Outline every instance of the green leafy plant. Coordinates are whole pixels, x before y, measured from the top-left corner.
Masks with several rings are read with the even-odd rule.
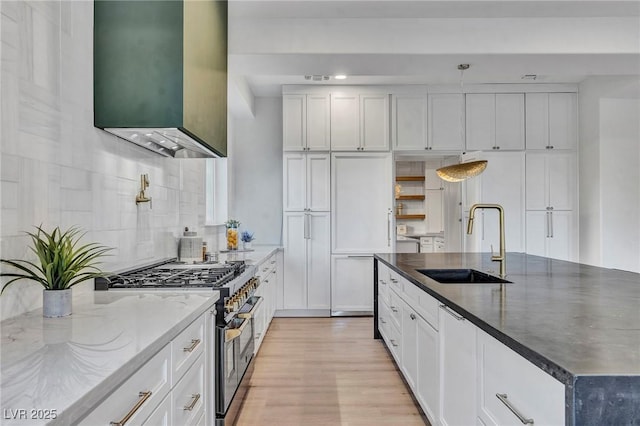
[[[233,219],[229,219],[225,224],[227,228],[239,228],[239,227],[241,223],[237,220]]]
[[[10,265],[23,272],[16,272],[0,273],[0,276],[13,278],[4,285],[0,293],[4,291],[13,282],[23,279],[32,280],[38,282],[47,290],[65,290],[81,282],[104,275],[97,267],[97,260],[112,249],[95,243],[80,245],[79,242],[85,234],[78,227],[72,227],[63,232],[58,226],[49,234],[38,225],[36,233],[26,232],[31,238],[32,242],[31,250],[38,256],[40,265],[26,260],[14,259],[10,260],[0,259],[0,262]]]

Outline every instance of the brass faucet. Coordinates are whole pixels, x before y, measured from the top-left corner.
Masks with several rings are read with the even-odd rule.
[[[137,194],[136,199],[136,204],[147,202],[151,203],[150,204],[150,208],[152,208],[152,198],[145,195],[145,191],[149,186],[149,182],[148,175],[146,174],[142,174],[140,178],[140,192]]]
[[[499,211],[500,235],[500,251],[498,256],[492,254],[491,260],[500,262],[500,278],[506,278],[506,261],[505,242],[504,219],[504,211],[502,206],[498,204],[475,204],[470,207],[467,229],[467,234],[472,234],[475,210],[479,208],[482,209],[495,209]]]

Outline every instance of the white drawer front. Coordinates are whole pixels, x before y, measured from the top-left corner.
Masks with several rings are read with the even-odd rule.
[[[406,280],[404,278],[400,277],[400,275],[395,272],[391,270],[389,272],[390,277],[389,279],[391,284],[391,288],[397,292],[398,294],[402,294],[404,290],[404,284]]]
[[[144,426],[171,426],[171,397],[167,396],[144,423]]]
[[[256,272],[256,276],[260,278],[261,280],[268,276],[276,267],[276,258],[274,254],[266,260],[257,267]]]
[[[402,335],[399,328],[392,322],[389,325],[388,346],[392,353],[395,359],[398,366],[402,366],[401,357],[402,339]]]
[[[389,291],[389,303],[390,317],[396,327],[399,328],[401,327],[402,316],[401,301],[400,297],[393,291]]]
[[[552,426],[565,424],[565,389],[564,385],[486,333],[478,331],[478,341],[479,403],[478,412],[483,422],[487,425],[509,425],[522,424],[518,417],[508,406],[509,405],[525,419],[532,419],[535,425],[541,425]]]
[[[205,367],[204,363],[205,357],[201,356],[196,361],[182,379],[177,384],[171,392],[172,406],[172,424],[183,426],[196,425],[204,413],[205,391]]]
[[[205,328],[205,319],[204,314],[190,325],[175,338],[171,341],[172,353],[172,372],[173,376],[172,381],[173,385],[179,381],[196,359],[204,350]]]
[[[429,323],[433,327],[438,331],[438,303],[436,299],[410,282],[404,286],[404,300],[409,305]]]
[[[390,311],[387,304],[382,300],[378,300],[378,328],[381,334],[387,339],[389,338],[389,329],[391,320],[390,315]]]
[[[170,382],[170,362],[171,354],[170,345],[166,345],[163,349],[144,365],[118,388],[102,403],[84,419],[79,424],[84,425],[107,425],[111,422],[120,422],[128,416],[127,425],[141,425],[150,415],[168,393],[171,387]]]

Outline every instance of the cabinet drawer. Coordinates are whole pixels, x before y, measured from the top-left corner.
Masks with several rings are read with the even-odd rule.
[[[411,283],[407,283],[404,288],[404,301],[419,314],[434,328],[438,331],[438,310],[439,305],[436,299],[425,292],[413,284]]]
[[[256,270],[256,276],[262,280],[268,276],[276,267],[276,259],[275,255],[273,255],[259,265]]]
[[[378,328],[380,332],[385,339],[389,339],[389,329],[391,320],[390,315],[390,311],[387,304],[384,301],[378,300]]]
[[[478,413],[483,422],[487,425],[521,424],[520,420],[512,410],[519,412],[523,418],[530,419],[537,425],[565,425],[565,389],[564,385],[486,333],[478,331],[478,360],[479,386]]]
[[[401,360],[402,336],[400,329],[393,321],[390,321],[388,329],[388,335],[387,344],[398,366],[401,366],[402,364]]]
[[[195,425],[204,412],[205,390],[205,379],[204,356],[200,356],[173,389],[171,393],[172,405],[172,425]]]
[[[175,338],[171,341],[172,361],[172,384],[175,385],[186,372],[193,363],[204,350],[205,328],[205,319],[204,315],[190,325]]]
[[[91,426],[99,424],[107,425],[111,422],[119,422],[128,417],[127,424],[131,425],[142,424],[151,414],[169,392],[170,388],[170,367],[171,349],[170,345],[166,345],[163,349],[144,365],[118,388],[102,403],[85,418],[79,424]]]
[[[389,315],[392,321],[397,328],[400,328],[402,319],[401,298],[393,291],[389,291]]]
[[[144,423],[143,426],[171,426],[171,396],[167,396],[154,411]]]
[[[395,272],[391,270],[389,270],[389,275],[390,287],[394,290],[399,294],[402,294],[404,290],[404,285],[405,279]]]

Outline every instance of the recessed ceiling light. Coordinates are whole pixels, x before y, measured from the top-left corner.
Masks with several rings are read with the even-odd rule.
[[[347,78],[347,76],[343,74],[338,74],[334,76],[334,79],[339,80],[343,80]]]

